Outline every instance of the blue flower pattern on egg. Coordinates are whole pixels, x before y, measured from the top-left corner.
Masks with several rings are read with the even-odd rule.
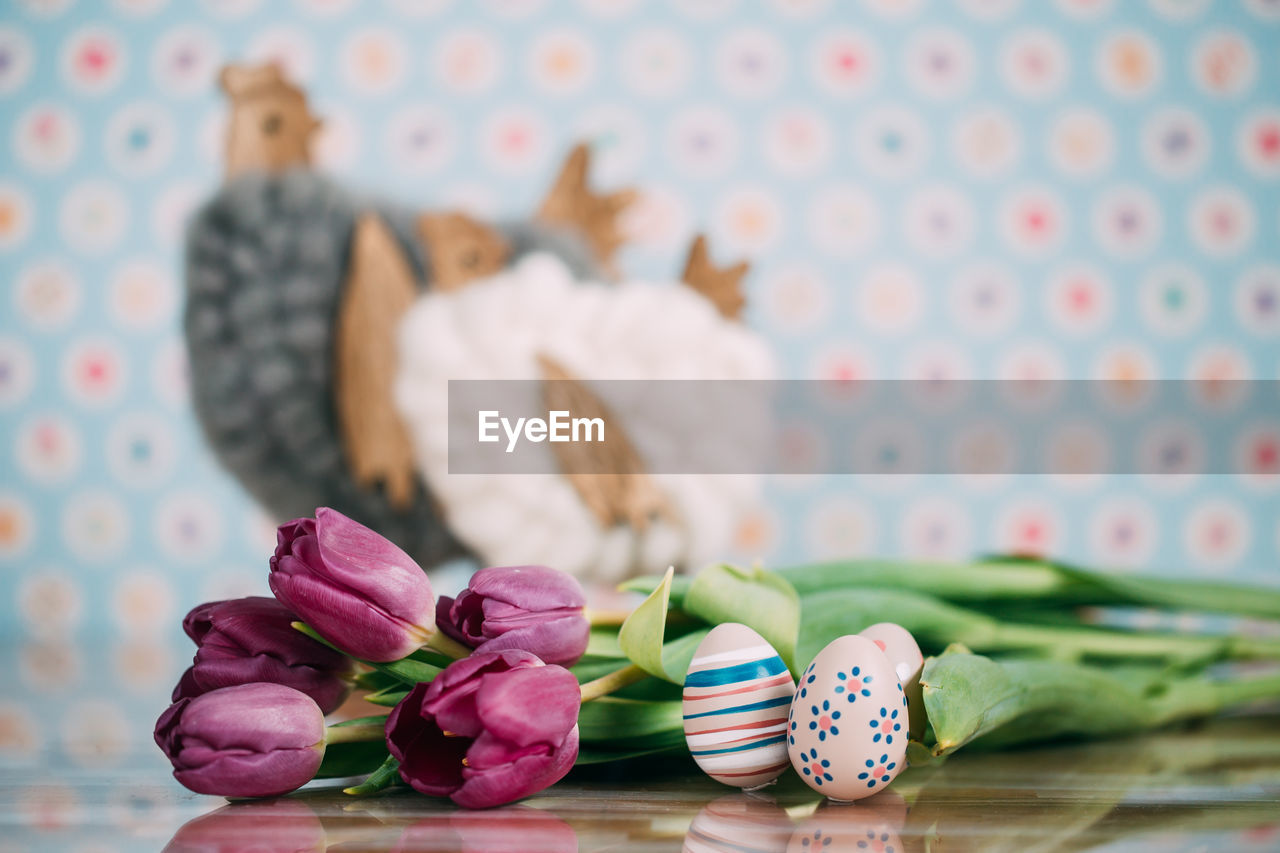
[[[883,753],[878,762],[872,759],[867,759],[865,763],[868,770],[859,773],[857,779],[866,780],[867,788],[872,788],[882,782],[887,783],[892,779],[891,771],[897,767],[896,762],[889,761],[889,756]]]
[[[857,658],[866,652],[852,635],[832,650],[845,659],[828,663],[811,662],[802,672],[794,701],[788,711],[786,730],[792,763],[802,779],[816,791],[839,800],[852,800],[872,795],[889,783],[904,764],[903,751],[907,738],[906,695],[888,660]]]
[[[832,836],[823,834],[822,830],[817,830],[810,836],[806,836],[801,839],[801,843],[802,849],[819,848],[826,848],[830,846],[832,842]],[[892,851],[886,851],[886,853],[892,853]]]
[[[857,843],[857,849],[869,849],[875,844],[877,850],[881,850],[885,853],[896,853],[894,846],[889,843],[890,837],[888,832],[882,832],[878,834],[873,830],[868,830],[865,839],[860,839]]]
[[[812,749],[800,754],[804,764],[801,770],[805,776],[811,777],[816,784],[820,786],[827,782],[833,781],[833,776],[829,773],[830,763],[829,759],[820,759],[816,749]]]
[[[831,711],[829,700],[823,700],[820,709],[818,705],[810,705],[810,711],[814,719],[809,722],[809,729],[816,731],[820,741],[825,741],[828,736],[838,736],[840,732],[837,723],[841,716],[840,710]]]
[[[814,664],[810,663],[804,674],[802,683],[799,692],[800,698],[807,698],[808,692],[808,686],[815,682],[816,676],[813,672],[814,668]]]
[[[881,706],[878,718],[874,718],[869,721],[869,726],[875,733],[872,739],[873,743],[878,743],[883,739],[886,744],[892,744],[895,734],[901,731],[901,724],[898,720],[899,710],[895,709],[890,713],[886,706]]]
[[[834,689],[835,694],[847,694],[847,701],[851,703],[855,702],[859,695],[869,697],[871,692],[868,686],[874,680],[870,674],[863,674],[860,666],[854,666],[847,675],[842,671],[837,673],[837,678],[842,682],[848,682],[847,687],[844,683],[837,685]]]

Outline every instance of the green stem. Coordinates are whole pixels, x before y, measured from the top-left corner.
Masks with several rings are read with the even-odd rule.
[[[961,564],[930,562],[911,562],[869,558],[780,569],[776,572],[789,581],[801,596],[846,587],[868,587],[903,589],[929,593],[940,598],[961,601],[983,601],[991,598],[1028,600],[1073,598],[1070,591],[1082,585],[1065,577],[1048,565],[974,562]]]
[[[380,723],[366,723],[355,725],[337,725],[326,728],[325,741],[327,745],[343,743],[380,741],[385,740],[385,725]]]
[[[424,648],[436,651],[454,660],[458,660],[469,656],[473,650],[467,646],[449,636],[438,628],[425,645]]]
[[[1156,718],[1160,724],[1186,719],[1211,715],[1231,707],[1263,700],[1276,701],[1280,696],[1280,673],[1270,673],[1262,676],[1217,680],[1201,678],[1188,679],[1172,683],[1165,694],[1156,698],[1152,702]]]
[[[360,784],[343,789],[344,793],[354,796],[366,796],[379,792],[394,783],[400,777],[398,772],[399,762],[393,757],[389,755],[384,762]]]
[[[1168,659],[1184,661],[1209,661],[1225,659],[1280,659],[1280,642],[1252,638],[1200,635],[1136,632],[1083,627],[1066,627],[1011,623],[995,623],[992,642],[983,645],[989,649],[1012,648],[1033,648],[1042,650],[1056,657],[1074,659],[1079,657]]]
[[[630,664],[617,670],[581,685],[582,699],[583,703],[602,697],[635,683],[647,677],[648,673],[635,664]]]
[[[969,602],[982,608],[1000,600],[1041,601],[1059,606],[1081,604],[1149,606],[1280,619],[1280,589],[1218,582],[1174,579],[1090,570],[1057,562],[1025,559],[993,559],[964,563],[907,562],[882,559],[861,559],[788,568],[777,570],[802,596],[850,587],[910,590],[957,602]]]

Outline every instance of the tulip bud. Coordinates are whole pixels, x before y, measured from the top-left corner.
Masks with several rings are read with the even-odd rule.
[[[184,619],[183,628],[198,647],[193,664],[183,676],[173,695],[173,702],[224,687],[261,682],[283,684],[309,695],[326,715],[340,706],[350,690],[345,678],[353,672],[353,662],[342,654],[294,629],[291,624],[298,617],[273,598],[248,597],[243,599],[212,602],[196,606]]]
[[[325,752],[325,719],[316,703],[303,693],[283,685],[260,683],[221,688],[193,698],[184,698],[169,707],[156,722],[154,739],[173,765],[175,778],[187,788],[198,793],[235,797],[269,797],[292,791],[314,778]]]
[[[584,654],[589,639],[590,625],[584,611],[586,599],[578,580],[567,574],[544,566],[488,567],[475,573],[464,591],[455,599],[442,596],[437,605],[436,618],[440,631],[481,652],[494,652],[511,649],[522,649],[533,653],[547,663],[571,666]]]
[[[394,708],[385,725],[388,750],[400,762],[399,775],[413,788],[428,795],[447,796],[465,808],[487,808],[516,800],[551,786],[569,771],[577,757],[579,741],[577,721],[581,695],[576,678],[563,667],[545,664],[533,654],[523,651],[505,651],[494,653],[476,653],[449,666],[430,683],[419,684]]]
[[[279,526],[277,550],[270,561],[269,584],[277,599],[328,641],[357,658],[381,663],[401,659],[426,642],[434,632],[434,601],[428,577],[406,553],[384,537],[330,508],[319,508],[314,519],[300,518]]]

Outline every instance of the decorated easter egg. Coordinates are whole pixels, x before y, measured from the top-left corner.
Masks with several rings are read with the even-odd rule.
[[[725,784],[751,789],[775,780],[788,764],[786,736],[787,713],[796,685],[776,650],[750,627],[736,623],[723,623],[712,629],[696,649],[686,677],[683,694],[683,722],[686,741],[696,763],[710,777]]]
[[[908,700],[909,731],[917,740],[923,735],[926,723],[920,679],[925,659],[913,636],[904,628],[894,623],[883,622],[871,625],[858,634],[871,640],[885,653],[893,667]]]
[[[785,853],[795,826],[786,811],[771,800],[763,798],[759,793],[736,793],[721,797],[704,806],[694,818],[686,834],[682,848],[683,853],[742,853],[747,850],[762,853]]]
[[[835,800],[850,801],[865,798],[879,792],[903,769],[907,739],[907,700],[891,662],[873,641],[859,635],[845,635],[826,645],[802,673],[788,716],[788,755],[798,774],[811,788]]]
[[[907,809],[903,798],[892,790],[883,790],[877,794],[854,805],[827,801],[817,808],[811,816],[795,828],[787,847],[787,853],[818,853],[822,851],[876,851],[880,853],[903,853],[904,847],[900,836],[905,824]]]

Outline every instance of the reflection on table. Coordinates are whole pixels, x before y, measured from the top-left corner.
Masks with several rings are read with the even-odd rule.
[[[154,770],[73,774],[7,773],[0,788],[0,851],[54,847],[128,851],[166,847],[172,851],[324,850],[331,851],[565,851],[614,849],[666,851],[897,851],[1266,850],[1280,849],[1280,730],[1273,719],[1219,721],[1201,728],[1134,739],[999,753],[962,752],[939,766],[911,768],[883,794],[846,806],[823,800],[790,775],[762,792],[736,792],[698,775],[690,762],[668,759],[656,765],[575,773],[561,784],[518,805],[472,813],[406,791],[365,799],[350,798],[331,784],[272,801],[233,803],[189,794]]]

